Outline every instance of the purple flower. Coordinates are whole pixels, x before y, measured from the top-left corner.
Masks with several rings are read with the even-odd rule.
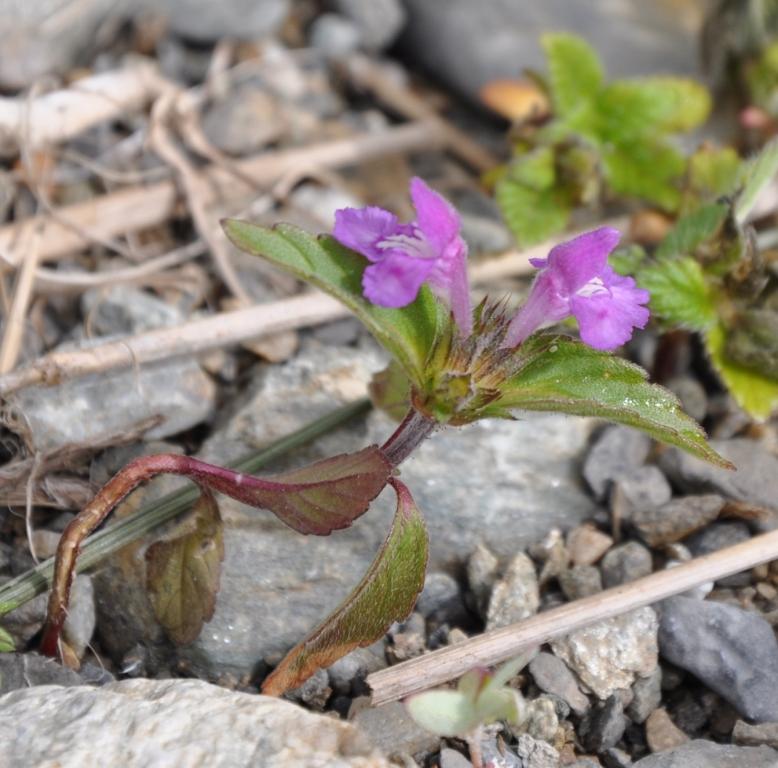
[[[467,246],[460,234],[460,221],[457,212],[447,201],[418,178],[411,180],[410,192],[416,211],[416,220],[403,225],[394,214],[381,208],[372,206],[359,209],[347,208],[336,211],[333,235],[341,243],[365,256],[372,264],[365,269],[362,282],[364,295],[372,304],[393,308],[403,307],[414,301],[423,283],[427,282],[436,294],[447,303],[462,334],[469,335],[472,329],[472,316],[466,268]]]
[[[511,322],[506,337],[505,346],[514,347],[522,342],[542,325],[556,323],[571,315],[577,319],[582,341],[596,349],[611,350],[630,340],[634,327],[643,328],[649,319],[649,310],[643,305],[649,301],[649,292],[638,288],[632,278],[618,275],[607,263],[608,256],[619,242],[620,234],[617,230],[603,227],[556,246],[551,250],[547,259],[531,259],[532,265],[540,269],[527,301]]]

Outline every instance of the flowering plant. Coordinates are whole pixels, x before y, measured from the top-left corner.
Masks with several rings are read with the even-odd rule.
[[[368,645],[411,611],[424,582],[428,543],[423,518],[397,468],[429,434],[443,425],[463,425],[485,417],[509,417],[518,409],[600,416],[643,429],[651,435],[718,464],[727,465],[708,445],[698,424],[682,413],[674,395],[648,382],[642,369],[608,353],[648,322],[647,292],[613,271],[606,262],[620,235],[604,227],[560,245],[534,264],[539,270],[526,304],[511,318],[503,302],[471,305],[466,272],[467,250],[456,209],[418,178],[410,184],[417,217],[410,224],[377,207],[339,210],[333,236],[314,237],[288,224],[269,228],[231,219],[224,224],[228,236],[240,248],[256,254],[334,296],[352,310],[388,352],[405,381],[408,403],[406,416],[385,443],[269,478],[260,478],[178,455],[143,456],[116,475],[65,531],[58,551],[43,647],[48,653],[68,656],[60,638],[79,543],[134,486],[158,473],[184,474],[198,484],[202,495],[187,529],[176,538],[154,544],[147,553],[149,586],[157,617],[175,641],[189,643],[212,614],[223,544],[214,490],[271,512],[300,533],[325,535],[351,524],[387,484],[397,493],[397,510],[389,534],[364,578],[339,608],[294,648],[264,682],[263,691],[276,694],[299,685],[319,667],[326,666],[355,647]],[[584,342],[540,329],[568,316],[577,318]],[[182,581],[194,585],[186,602],[174,593]],[[194,576],[181,580],[182,569]]]

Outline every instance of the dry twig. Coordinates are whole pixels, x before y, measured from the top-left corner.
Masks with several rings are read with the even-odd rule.
[[[684,592],[702,584],[778,559],[778,530],[663,571],[550,610],[518,623],[488,632],[480,636],[436,651],[369,675],[367,681],[372,691],[372,703],[376,706],[406,697],[457,678],[472,668],[495,665],[528,649],[595,623]]]

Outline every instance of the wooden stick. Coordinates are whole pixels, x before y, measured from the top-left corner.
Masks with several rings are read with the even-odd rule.
[[[702,584],[778,559],[778,531],[774,531],[672,568],[661,571],[629,583],[542,613],[524,621],[486,633],[480,636],[424,655],[369,675],[366,680],[372,692],[372,704],[376,706],[403,698],[460,677],[470,669],[481,666],[492,666],[517,655],[528,648],[539,645],[595,623],[685,592]]]
[[[5,262],[18,267],[24,257],[18,248],[32,230],[41,225],[45,227],[40,246],[40,260],[46,262],[76,252],[91,245],[89,234],[100,240],[107,240],[129,232],[160,225],[169,219],[174,212],[177,196],[176,186],[171,179],[157,183],[122,190],[58,209],[58,218],[72,223],[80,232],[44,214],[0,227],[0,249],[5,255]],[[308,147],[265,153],[235,164],[242,174],[253,179],[257,186],[269,186],[289,172],[301,168],[320,167],[333,168],[354,165],[386,155],[435,149],[443,147],[443,139],[434,121],[420,121],[372,133],[326,142]],[[235,175],[222,168],[210,168],[206,174],[208,182],[215,185],[224,199],[245,198],[250,191],[236,181]],[[8,268],[0,263],[0,269]]]
[[[40,248],[41,232],[38,230],[31,233],[31,241],[25,249],[25,258],[16,276],[13,298],[7,318],[0,346],[0,375],[11,371],[16,365],[22,345],[27,311],[33,292],[35,276],[40,257]]]
[[[499,164],[500,160],[439,114],[423,99],[413,93],[410,89],[399,84],[386,73],[385,67],[364,55],[355,54],[346,61],[346,71],[350,78],[357,86],[373,92],[376,98],[405,117],[414,120],[435,120],[438,129],[445,138],[445,142],[451,152],[479,174],[493,169]]]
[[[348,315],[348,310],[335,300],[323,294],[305,294],[292,298],[216,315],[179,326],[152,331],[121,340],[82,350],[53,352],[41,358],[31,365],[0,377],[0,396],[5,396],[19,389],[33,385],[55,385],[62,381],[117,368],[122,368],[182,355],[190,355],[216,348],[233,345],[251,339],[324,322]]]
[[[66,89],[55,91],[30,99],[26,97],[0,98],[0,152],[14,152],[24,144],[31,150],[72,139],[97,124],[111,120],[140,108],[160,92],[164,82],[154,62],[143,59],[137,59],[125,68],[83,78]]]

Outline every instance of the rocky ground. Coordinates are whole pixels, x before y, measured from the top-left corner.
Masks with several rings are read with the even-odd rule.
[[[214,617],[191,646],[175,647],[156,623],[145,589],[143,550],[153,538],[132,545],[76,581],[66,637],[84,663],[76,673],[34,653],[47,601],[43,594],[1,619],[21,652],[0,655],[0,764],[83,766],[470,766],[465,742],[435,737],[416,726],[400,702],[371,708],[366,677],[371,672],[739,542],[778,525],[778,433],[775,422],[753,425],[720,389],[693,339],[681,334],[667,342],[650,330],[635,338],[625,353],[659,375],[710,433],[715,449],[738,465],[735,473],[713,468],[631,430],[581,418],[545,414],[442,431],[426,442],[401,470],[428,522],[432,550],[426,584],[413,614],[373,646],[352,652],[281,701],[258,695],[259,685],[281,656],[346,595],[368,566],[391,520],[391,499],[385,495],[351,528],[324,538],[303,538],[278,522],[230,499],[220,499],[226,553]],[[504,128],[408,73],[397,61],[423,70],[471,101],[484,81],[504,74],[505,50],[532,44],[542,29],[565,27],[591,33],[616,72],[693,71],[687,30],[700,20],[697,3],[656,4],[637,32],[627,4],[595,3],[592,14],[570,17],[567,4],[548,2],[516,23],[516,3],[494,2],[474,16],[472,4],[431,2],[329,3],[301,3],[289,18],[287,2],[221,2],[218,15],[194,0],[167,0],[170,24],[159,28],[130,1],[119,23],[106,2],[85,3],[93,17],[49,45],[31,5],[14,17],[0,1],[0,22],[12,20],[17,47],[0,52],[0,82],[5,89],[31,87],[43,73],[71,73],[78,64],[108,69],[128,50],[152,53],[167,77],[190,85],[225,76],[202,106],[202,130],[221,156],[234,158],[390,126],[392,112],[343,82],[331,56],[394,47],[394,73],[430,100],[443,105],[484,144],[501,151]],[[778,765],[778,562],[594,625],[544,647],[514,682],[532,703],[533,716],[519,729],[497,724],[485,729],[481,751],[493,767],[746,768]],[[385,356],[354,320],[344,319],[229,349],[20,390],[4,397],[0,584],[33,566],[27,534],[39,559],[53,554],[60,532],[95,489],[133,456],[181,450],[221,463],[260,448],[365,393],[372,375],[386,364]],[[380,157],[352,168],[315,171],[242,201],[261,221],[292,220],[318,231],[329,227],[334,209],[366,200],[401,209],[409,175],[424,174],[459,205],[474,261],[510,248],[510,238],[471,169],[438,150]],[[26,327],[20,360],[179,325],[231,305],[212,263],[200,259],[156,275],[154,280],[45,293]],[[136,113],[117,125],[96,127],[52,158],[60,174],[50,188],[59,207],[113,191],[112,176],[96,177],[76,156],[90,155],[118,175],[169,171],[143,144],[145,117]],[[127,237],[118,256],[101,242],[64,256],[58,270],[70,274],[133,266],[131,255],[151,243],[165,251],[199,233],[180,210],[170,220]],[[383,441],[394,427],[388,417],[374,410],[269,466],[268,472]],[[275,302],[300,290],[251,259],[229,251],[252,302]],[[8,161],[6,223],[32,214],[37,198]],[[226,76],[213,47],[226,35],[256,40],[271,33],[276,37],[234,57]],[[127,515],[180,484],[163,478],[137,491],[118,514]],[[618,46],[606,46],[601,19],[607,14],[624,32]],[[474,28],[503,31],[493,46],[473,45]],[[501,280],[492,291],[525,290],[522,281]],[[538,65],[534,46],[518,66]],[[51,19],[68,4],[51,1]]]

